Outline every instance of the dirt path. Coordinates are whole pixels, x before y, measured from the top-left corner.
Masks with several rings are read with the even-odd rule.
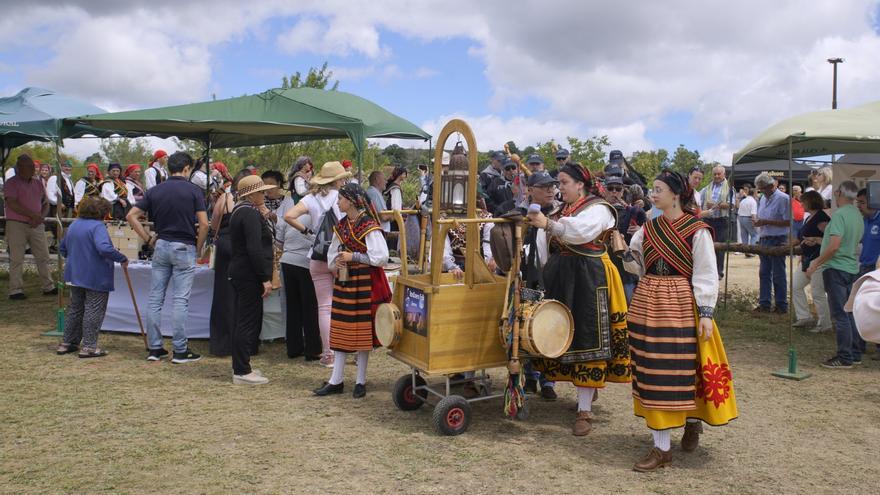
[[[719,319],[734,374],[740,418],[725,428],[708,428],[696,453],[684,454],[675,446],[673,467],[654,474],[638,474],[629,469],[650,445],[650,433],[632,412],[628,386],[608,386],[595,407],[595,431],[582,439],[569,434],[575,406],[574,388],[560,383],[558,402],[531,401],[531,416],[526,422],[503,420],[501,400],[477,403],[472,428],[460,437],[439,437],[431,428],[431,407],[414,412],[399,412],[391,402],[390,387],[407,369],[379,350],[372,355],[366,400],[355,401],[348,395],[317,399],[309,392],[329,376],[328,369],[285,357],[283,344],[264,345],[254,363],[273,381],[264,387],[244,388],[230,385],[230,359],[208,358],[191,365],[147,364],[139,336],[101,334],[101,342],[112,354],[98,361],[51,353],[52,339],[38,336],[52,321],[51,303],[35,302],[27,312],[0,305],[4,343],[0,350],[0,492],[9,493],[455,493],[840,493],[876,493],[880,470],[876,461],[880,436],[878,374],[880,362],[867,359],[864,365],[851,371],[826,371],[816,365],[834,348],[831,335],[796,335],[803,370],[815,373],[808,381],[794,382],[771,377],[770,372],[785,365],[787,344],[781,317],[751,318],[737,301]],[[503,386],[504,371],[495,369],[491,375]],[[347,386],[353,381],[354,366],[347,367]],[[196,349],[206,350],[206,342],[195,342]]]

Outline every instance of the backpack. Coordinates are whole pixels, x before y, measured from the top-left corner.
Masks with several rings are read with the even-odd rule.
[[[331,205],[324,213],[317,231],[315,233],[315,240],[312,247],[311,259],[317,261],[328,262],[327,254],[334,235],[334,228],[338,222],[334,211]]]

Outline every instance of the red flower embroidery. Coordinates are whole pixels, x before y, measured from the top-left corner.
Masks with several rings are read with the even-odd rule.
[[[716,364],[711,361],[711,359],[707,359],[707,364],[702,367],[702,373],[698,375],[698,382],[696,388],[696,397],[703,399],[705,403],[712,401],[717,409],[722,404],[730,397],[730,382],[732,379],[732,374],[727,363]]]

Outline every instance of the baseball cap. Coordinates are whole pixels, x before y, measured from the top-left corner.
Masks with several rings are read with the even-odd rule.
[[[558,181],[552,177],[549,173],[543,172],[537,172],[530,175],[527,180],[527,187],[541,187],[545,186],[558,184]]]
[[[543,158],[540,155],[536,154],[531,154],[527,159],[526,163],[529,164],[538,163],[543,164],[544,162]]]
[[[623,153],[619,150],[612,150],[609,154],[609,164],[619,164],[624,161],[624,157]]]

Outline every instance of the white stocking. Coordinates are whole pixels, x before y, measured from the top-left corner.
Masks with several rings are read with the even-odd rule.
[[[596,388],[590,387],[583,387],[577,386],[578,412],[585,411],[591,412],[592,405],[595,389]]]
[[[334,360],[333,371],[330,379],[328,383],[332,385],[338,385],[344,381],[344,372],[346,356],[346,353],[339,351],[334,351]]]
[[[365,384],[366,380],[367,367],[370,351],[358,351],[357,356],[357,373],[356,384]]]
[[[655,447],[664,452],[668,452],[671,448],[671,435],[669,430],[664,430],[660,431],[652,430],[654,442]]]

